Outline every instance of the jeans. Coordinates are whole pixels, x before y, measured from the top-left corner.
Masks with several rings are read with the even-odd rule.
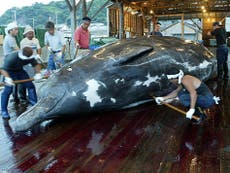
[[[57,54],[59,53],[54,53],[56,54],[50,54],[49,56],[47,68],[49,70],[55,70],[59,68],[63,65],[64,65],[65,61],[64,63],[64,55],[63,53],[61,57],[58,57]]]
[[[27,82],[20,84],[28,90],[28,96],[29,102],[32,106],[33,105],[37,103],[37,99],[36,90],[34,84],[31,82]],[[1,95],[1,107],[2,111],[7,112],[8,103],[10,95],[11,94],[13,90],[13,86],[9,86],[5,85],[4,89]],[[23,70],[18,72],[11,71],[7,71],[12,79],[15,80],[19,80],[28,79],[29,77],[27,73]]]
[[[227,65],[228,57],[228,47],[225,45],[221,45],[220,47],[219,45],[216,51],[217,61],[217,68],[218,78],[223,78],[223,76],[226,77],[228,76],[228,63]]]
[[[206,108],[208,108],[215,104],[215,101],[213,99],[213,94],[209,93],[211,94],[202,95],[198,95],[197,98],[196,104],[195,107]],[[189,92],[185,91],[180,91],[178,94],[179,100],[181,104],[187,107],[191,106],[190,105],[190,101],[191,101]]]

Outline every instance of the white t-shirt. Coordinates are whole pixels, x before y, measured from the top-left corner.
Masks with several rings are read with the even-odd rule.
[[[31,47],[33,50],[33,54],[36,55],[37,54],[37,50],[40,49],[41,49],[41,47],[38,39],[34,38],[31,40],[30,41],[27,37],[23,39],[22,39],[20,43],[20,49],[23,49],[25,47]]]
[[[49,45],[53,51],[59,51],[63,49],[61,48],[65,45],[66,45],[65,39],[64,38],[64,34],[62,32],[55,30],[54,35],[52,35],[47,32],[45,33],[45,37],[44,39],[45,45]]]
[[[6,56],[13,52],[18,48],[15,37],[14,37],[9,34],[7,34],[4,39],[3,44],[3,50],[4,56]]]

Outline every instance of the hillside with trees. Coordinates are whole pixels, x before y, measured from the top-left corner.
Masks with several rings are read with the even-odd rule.
[[[70,17],[70,13],[65,1],[63,0],[64,1],[51,2],[48,4],[36,3],[31,6],[27,6],[20,8],[15,8],[15,7],[7,10],[1,17],[0,15],[0,25],[3,26],[15,20],[15,16],[19,26],[23,26],[28,25],[34,26],[34,28],[44,28],[45,23],[49,20],[50,20],[58,24],[67,24],[69,27],[71,22]],[[107,20],[107,15],[106,8],[105,8],[99,12],[93,20],[93,22],[98,22],[106,24]],[[106,2],[103,0],[94,0],[88,15],[90,17],[96,13],[96,11]],[[81,6],[80,4],[77,10],[77,23],[79,24],[82,17],[82,13]],[[90,4],[90,1],[86,2]]]

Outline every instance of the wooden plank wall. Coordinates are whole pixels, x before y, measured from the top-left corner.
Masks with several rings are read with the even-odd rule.
[[[114,37],[116,37],[117,38],[119,34],[119,22],[120,24],[119,15],[119,10],[115,8],[111,8],[110,10],[109,8],[109,36]]]
[[[142,36],[144,32],[144,25],[143,18],[142,16],[134,15],[130,14],[132,13],[126,12],[124,14],[124,34],[126,38],[129,37]],[[109,21],[110,25],[109,30],[109,36],[113,36],[118,37],[119,33],[119,17],[120,13],[118,8],[110,8],[109,11]]]

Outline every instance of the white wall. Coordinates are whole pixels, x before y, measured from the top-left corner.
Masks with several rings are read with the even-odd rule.
[[[226,24],[225,22],[226,31],[230,32],[230,17],[226,17]]]

